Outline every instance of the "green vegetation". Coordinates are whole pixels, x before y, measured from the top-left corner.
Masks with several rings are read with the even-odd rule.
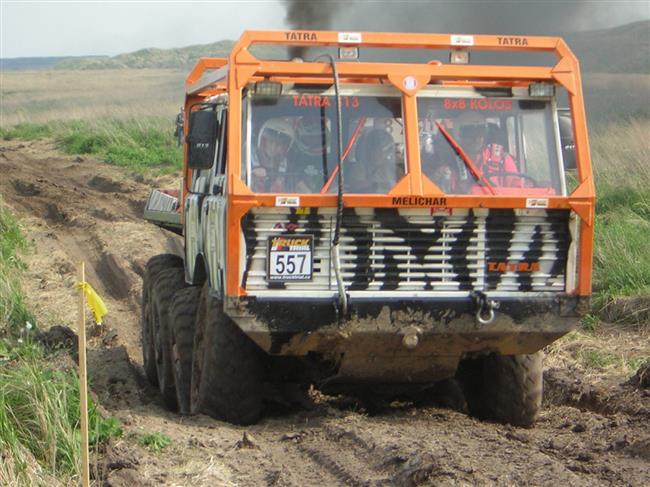
[[[27,322],[33,319],[26,306],[20,285],[19,277],[20,271],[24,269],[24,265],[17,255],[18,251],[25,251],[29,246],[23,235],[16,219],[0,200],[0,337],[3,332],[15,332]]]
[[[102,119],[93,123],[78,121],[39,124],[21,123],[9,128],[0,128],[0,137],[7,140],[16,138],[30,140],[53,137],[60,149],[69,154],[88,154],[93,155],[109,163],[140,171],[149,168],[155,168],[164,172],[168,172],[180,169],[182,160],[182,150],[176,146],[172,134],[172,125],[163,119],[153,118],[145,118],[136,120],[124,120]]]
[[[594,168],[597,188],[597,211],[594,265],[594,286],[596,311],[601,310],[617,296],[634,296],[650,294],[650,211],[650,166],[646,163],[650,158],[650,147],[647,142],[647,134],[650,129],[650,121],[633,121],[624,123],[611,124],[596,131],[591,138]]]
[[[586,368],[601,369],[618,369],[624,371],[626,375],[635,372],[646,359],[642,356],[626,357],[625,355],[612,353],[596,348],[587,347],[579,351],[578,357],[580,361]]]
[[[144,447],[154,452],[159,452],[171,444],[171,439],[166,435],[162,433],[158,432],[153,432],[151,433],[146,433],[140,436],[139,440],[139,444]]]
[[[17,254],[29,247],[17,221],[7,208],[0,206],[0,453],[2,457],[0,464],[0,485],[52,485],[57,483],[70,484],[78,476],[79,442],[79,385],[75,370],[54,368],[50,357],[45,357],[43,349],[31,340],[34,320],[27,309],[20,285],[20,274],[24,267]],[[97,447],[112,437],[121,435],[120,423],[114,418],[103,419],[91,399],[89,410],[89,432],[91,445]]]
[[[5,358],[0,367],[0,446],[7,457],[0,468],[0,483],[8,485],[13,477],[23,485],[30,484],[43,473],[62,479],[71,479],[78,475],[78,467],[80,455],[79,406],[79,385],[75,370],[58,370],[47,367],[41,348],[33,344],[18,343],[13,346],[4,341],[5,352],[1,357]],[[112,437],[120,436],[122,432],[118,420],[112,417],[105,419],[100,415],[95,404],[89,399],[89,442],[91,447],[97,447]]]

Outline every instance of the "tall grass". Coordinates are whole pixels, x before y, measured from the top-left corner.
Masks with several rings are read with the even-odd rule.
[[[0,199],[0,336],[14,332],[28,321],[33,319],[27,308],[20,284],[19,275],[25,266],[18,256],[18,252],[26,250],[29,246],[16,219]]]
[[[80,452],[79,383],[74,370],[55,370],[47,365],[39,347],[31,344],[20,344],[18,352],[5,345],[5,357],[15,356],[0,364],[0,446],[4,459],[0,467],[0,485],[45,485],[55,478],[65,485],[71,485],[78,476]],[[119,423],[115,418],[104,419],[99,413],[95,404],[90,399],[89,412],[89,444],[94,447],[106,441],[109,437],[121,434]]]
[[[596,304],[602,306],[617,295],[632,296],[650,294],[650,144],[648,139],[650,120],[637,120],[607,125],[599,128],[592,134],[591,141],[597,196],[596,236],[594,262],[594,289],[596,293]]]
[[[30,341],[33,319],[27,308],[20,284],[21,271],[25,268],[18,254],[29,247],[15,216],[0,202],[0,457],[0,486],[45,485],[72,485],[78,478],[79,450],[79,386],[75,370],[54,368],[40,346]],[[110,437],[120,433],[119,424],[115,418],[103,419],[91,401],[89,413],[90,444],[99,445]]]

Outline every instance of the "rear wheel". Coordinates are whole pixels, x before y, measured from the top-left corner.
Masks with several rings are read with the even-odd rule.
[[[171,303],[170,320],[171,325],[170,332],[170,340],[173,375],[179,414],[190,414],[190,401],[192,358],[196,316],[199,298],[201,291],[200,287],[193,286],[177,291],[174,295]]]
[[[541,352],[528,355],[503,355],[493,354],[463,361],[459,368],[458,377],[461,382],[470,414],[483,419],[489,419],[520,426],[531,426],[535,421],[541,407],[542,391],[543,356]]]
[[[183,268],[171,268],[160,272],[154,282],[152,294],[152,315],[156,320],[152,328],[153,334],[154,352],[159,389],[166,407],[172,410],[177,410],[176,390],[175,389],[172,363],[170,333],[170,310],[172,298],[175,292],[186,287]]]
[[[201,294],[195,332],[192,370],[191,409],[193,413],[203,413],[236,424],[250,424],[258,421],[262,408],[262,391],[263,383],[262,352],[237,326],[232,320],[223,313],[221,301],[209,296],[209,289],[206,283]]]
[[[155,322],[151,312],[151,298],[153,282],[161,271],[172,268],[183,267],[183,261],[181,257],[171,254],[161,254],[153,257],[147,262],[143,276],[141,311],[141,337],[143,357],[143,365],[146,377],[152,385],[157,386],[158,380],[156,366],[152,324]]]

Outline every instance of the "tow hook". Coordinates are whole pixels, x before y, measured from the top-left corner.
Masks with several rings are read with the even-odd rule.
[[[410,350],[416,348],[419,342],[419,337],[422,331],[419,327],[415,326],[408,326],[402,330],[403,335],[402,339],[402,343],[404,347]]]
[[[475,291],[472,297],[473,297],[477,308],[475,316],[478,323],[485,325],[491,324],[495,318],[495,310],[499,309],[500,305],[499,301],[489,300],[485,294],[479,291]]]

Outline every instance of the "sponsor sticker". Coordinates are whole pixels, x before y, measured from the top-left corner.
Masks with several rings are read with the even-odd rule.
[[[453,212],[452,208],[446,207],[432,207],[431,210],[431,215],[434,216],[450,216],[454,213]]]
[[[277,207],[300,207],[300,197],[296,196],[276,196],[276,200],[275,205]]]
[[[474,44],[474,37],[471,35],[451,35],[451,45],[454,46],[473,46]]]
[[[405,89],[410,90],[414,90],[417,88],[418,84],[417,80],[415,77],[411,76],[406,76],[403,80],[403,85]]]
[[[312,280],[313,272],[313,235],[306,235],[285,234],[268,237],[267,245],[267,280],[276,282],[297,281],[305,281]]]
[[[549,202],[548,198],[527,198],[526,201],[526,208],[548,208]]]
[[[338,32],[338,43],[346,43],[350,44],[357,43],[362,43],[362,34],[357,32]]]

